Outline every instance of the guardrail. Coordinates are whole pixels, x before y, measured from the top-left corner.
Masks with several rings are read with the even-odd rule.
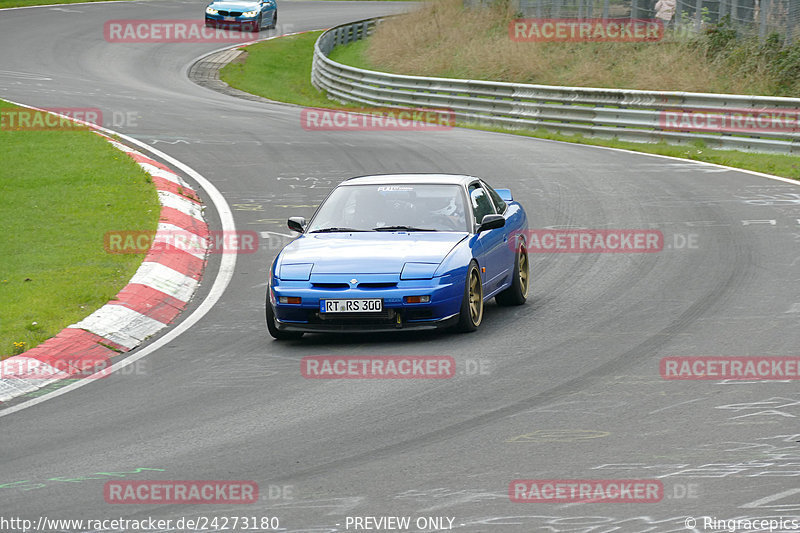
[[[702,140],[708,147],[752,151],[800,154],[800,98],[568,87],[400,75],[361,69],[332,61],[328,56],[334,47],[362,39],[371,34],[380,19],[368,19],[335,27],[322,34],[315,44],[311,80],[313,85],[338,101],[385,107],[412,107],[451,110],[460,122],[510,128],[545,129],[562,133],[616,139],[625,141],[683,143]]]

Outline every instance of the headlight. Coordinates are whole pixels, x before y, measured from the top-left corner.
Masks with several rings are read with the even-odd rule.
[[[242,17],[248,18],[252,18],[257,16],[259,12],[258,10],[253,10],[251,11],[250,11],[242,13]]]
[[[209,6],[209,7],[206,8],[205,12],[208,14],[212,15],[216,15],[218,14],[218,10],[214,9]]]

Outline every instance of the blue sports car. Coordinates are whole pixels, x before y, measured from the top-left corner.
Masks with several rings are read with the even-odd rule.
[[[507,189],[494,190],[478,177],[443,174],[398,174],[357,177],[345,180],[328,195],[309,222],[301,217],[288,218],[289,229],[302,234],[282,249],[270,269],[266,302],[266,319],[269,333],[277,339],[299,338],[305,332],[356,332],[453,327],[461,331],[474,331],[481,324],[485,302],[494,297],[499,305],[520,305],[526,302],[529,283],[529,266],[525,238],[528,221],[524,210]]]
[[[250,30],[256,32],[260,31],[266,24],[267,29],[275,28],[278,16],[276,0],[214,0],[205,8],[205,26],[210,27],[231,27]]]

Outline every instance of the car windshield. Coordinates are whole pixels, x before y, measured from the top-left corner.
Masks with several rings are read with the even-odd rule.
[[[365,231],[469,231],[465,214],[464,196],[459,185],[423,184],[384,184],[380,185],[347,185],[336,188],[321,206],[307,229],[307,232]]]

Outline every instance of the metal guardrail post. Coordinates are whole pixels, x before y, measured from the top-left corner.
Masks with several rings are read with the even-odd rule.
[[[795,25],[795,21],[800,19],[800,5],[796,2],[789,2],[787,13],[786,38],[786,45],[791,44],[794,40]]]
[[[695,31],[698,32],[701,30],[702,24],[702,14],[703,0],[696,0],[695,11]]]

